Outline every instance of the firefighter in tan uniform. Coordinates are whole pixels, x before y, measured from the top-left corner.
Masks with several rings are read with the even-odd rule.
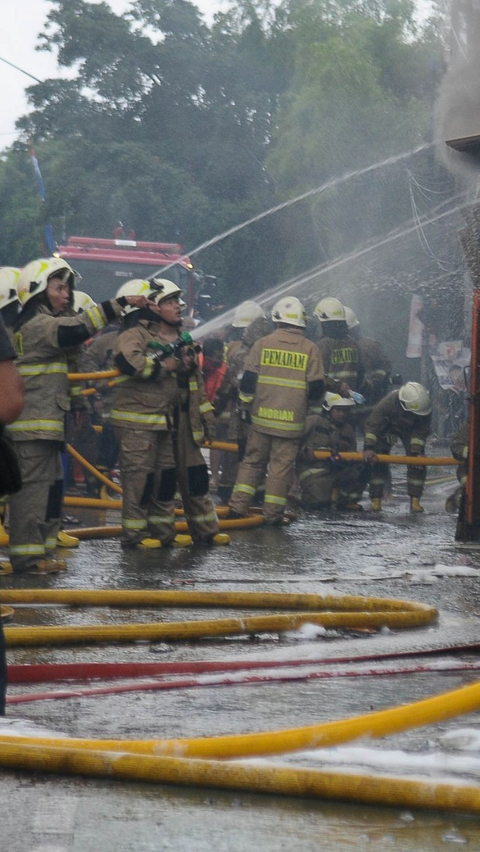
[[[67,262],[58,258],[43,258],[31,262],[22,271],[18,281],[18,294],[22,309],[16,324],[14,337],[18,358],[18,367],[25,383],[25,405],[20,418],[8,428],[14,442],[22,473],[23,489],[10,499],[10,559],[15,572],[53,573],[64,568],[65,564],[52,558],[60,525],[64,473],[61,457],[65,436],[65,414],[70,409],[67,354],[117,317],[128,302],[124,299],[107,301],[75,317],[60,316],[66,309],[76,276]],[[140,305],[147,304],[145,297],[134,297],[129,303]]]
[[[110,414],[120,448],[120,466],[123,489],[122,540],[124,545],[153,549],[172,544],[183,546],[191,543],[191,536],[175,536],[174,499],[178,482],[184,505],[185,516],[194,540],[208,544],[228,543],[230,537],[218,533],[218,519],[208,491],[208,471],[200,449],[206,429],[213,435],[213,407],[206,398],[201,375],[193,349],[190,354],[178,346],[183,302],[180,289],[171,281],[159,279],[152,282],[151,305],[146,312],[139,311],[136,325],[118,336],[114,349],[114,361],[124,375],[118,381]],[[174,353],[159,358],[163,348],[173,345]]]
[[[240,388],[240,399],[245,405],[248,418],[251,422],[244,459],[240,465],[230,505],[232,515],[246,515],[258,487],[267,473],[264,507],[265,522],[269,524],[281,524],[290,486],[294,475],[295,461],[302,436],[305,430],[307,410],[310,403],[320,405],[324,387],[324,376],[322,360],[318,347],[304,337],[306,318],[303,304],[295,297],[286,297],[279,300],[273,308],[272,319],[277,326],[275,331],[255,343],[248,357]]]
[[[355,401],[350,398],[344,398],[337,394],[327,392],[322,406],[323,410],[322,414],[310,414],[307,418],[307,426],[298,455],[296,468],[300,489],[300,497],[302,505],[314,509],[324,509],[331,508],[350,511],[362,511],[363,507],[358,502],[364,489],[364,482],[362,478],[363,466],[355,462],[343,461],[337,455],[342,452],[356,452],[357,446],[355,430],[349,420],[349,414],[355,409]],[[327,451],[331,453],[331,457],[324,460],[318,459],[314,456],[315,451]]]
[[[318,342],[318,347],[322,355],[326,379],[326,389],[331,392],[340,392],[342,396],[346,396],[345,391],[349,389],[359,392],[364,380],[364,368],[358,343],[349,335],[347,329],[345,308],[338,299],[331,297],[325,297],[316,305],[314,313],[320,323],[322,336]]]
[[[400,439],[404,446],[406,454],[410,456],[421,456],[425,454],[425,444],[430,432],[432,404],[429,392],[418,382],[407,382],[399,390],[393,391],[376,405],[365,424],[364,460],[372,464],[369,493],[372,500],[372,510],[380,512],[384,486],[388,475],[388,466],[384,464],[375,464],[376,454],[389,454],[392,446]],[[419,501],[423,493],[427,467],[408,465],[407,470],[407,490],[410,497],[410,508],[412,513],[419,513],[424,511]]]
[[[245,451],[248,426],[240,419],[239,394],[240,383],[244,373],[246,360],[251,349],[255,342],[266,335],[271,331],[271,324],[265,317],[262,309],[255,302],[242,304],[251,304],[256,310],[252,308],[249,316],[242,305],[243,334],[242,341],[236,341],[239,345],[235,346],[232,352],[229,346],[227,354],[227,369],[221,386],[215,398],[214,405],[216,414],[221,420],[225,411],[228,416],[225,440],[239,444],[239,449],[237,454],[230,452],[224,452],[219,486],[217,492],[222,501],[226,503],[230,499],[237,476],[239,463],[243,458]]]

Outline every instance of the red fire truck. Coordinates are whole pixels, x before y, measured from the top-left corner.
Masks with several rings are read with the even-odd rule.
[[[110,239],[70,236],[67,241],[67,245],[59,245],[55,254],[67,260],[74,269],[79,272],[83,280],[78,289],[86,290],[95,301],[112,298],[120,286],[127,281],[135,278],[148,279],[154,276],[167,278],[175,283],[183,290],[188,312],[192,314],[195,300],[195,275],[190,259],[184,255],[183,248],[179,243],[143,242],[126,239]],[[161,271],[167,267],[166,272]]]

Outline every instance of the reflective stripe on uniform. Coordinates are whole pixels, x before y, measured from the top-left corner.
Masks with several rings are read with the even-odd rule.
[[[193,431],[192,435],[195,442],[201,441],[204,437],[204,433],[203,430],[201,431]]]
[[[45,548],[48,550],[54,549],[57,545],[57,541],[56,537],[51,537],[53,538],[47,538],[45,542]]]
[[[93,307],[88,309],[86,313],[92,322],[96,330],[101,330],[106,327],[107,323],[103,318],[98,306]]]
[[[273,495],[265,494],[264,501],[265,503],[269,503],[281,506],[285,506],[287,501],[287,498],[283,497],[284,498]]]
[[[256,488],[242,483],[239,483],[234,486],[233,493],[244,493],[249,495],[254,496],[256,492]]]
[[[205,402],[200,404],[199,407],[199,412],[203,414],[209,411],[213,411],[214,410],[213,406],[209,401],[205,401]]]
[[[55,374],[68,374],[67,362],[54,362],[52,363],[28,364],[19,365],[18,368],[19,374],[26,377],[29,376],[33,376]]]
[[[173,515],[169,516],[165,515],[157,516],[153,515],[148,517],[148,523],[160,525],[158,524],[168,524],[170,525],[175,523],[175,516]]]
[[[199,515],[186,514],[187,519],[193,521],[197,523],[208,523],[218,521],[217,516],[215,511],[211,511],[210,513]]]
[[[322,415],[324,410],[322,406],[311,406],[308,411],[308,415],[315,414]]]
[[[18,420],[8,426],[8,431],[46,431],[59,432],[63,437],[64,425],[63,420],[58,421],[54,420],[42,420]]]
[[[148,414],[112,409],[110,413],[110,419],[117,421],[124,421],[134,423],[149,425],[156,425],[167,426],[167,421],[165,415]]]
[[[303,481],[305,479],[310,476],[315,475],[320,476],[318,475],[324,476],[328,473],[326,469],[312,468],[305,470],[300,473],[298,477],[299,481]]]
[[[240,391],[239,394],[239,400],[244,403],[248,404],[252,402],[254,398],[254,394],[246,394]]]
[[[419,438],[415,438],[415,437],[411,439],[411,443],[412,445],[414,444],[424,447],[425,443],[425,440]]]
[[[424,485],[424,479],[412,478],[414,477],[408,476],[408,472],[407,474],[407,481],[409,485],[415,486],[419,486],[419,487]]]
[[[122,519],[122,525],[125,529],[132,530],[142,530],[147,528],[147,521],[143,519]]]
[[[45,546],[40,544],[32,544],[28,545],[22,545],[14,546],[9,548],[9,554],[16,556],[39,555],[45,555]]]
[[[373,433],[366,432],[365,437],[366,440],[376,442],[377,440],[377,436]]]
[[[262,384],[278,386],[283,387],[293,388],[297,388],[302,390],[306,389],[307,385],[305,380],[292,380],[288,379],[276,378],[264,376],[258,376],[258,384]]]
[[[462,457],[463,459],[467,459],[468,455],[468,445],[464,447],[462,451]]]
[[[265,428],[273,429],[281,431],[287,431],[299,433],[303,432],[305,428],[305,423],[301,423],[297,424],[284,421],[271,420],[254,415],[252,415],[252,423],[258,426],[262,426]]]
[[[198,391],[198,384],[196,380],[194,379],[190,379],[189,382],[189,389],[191,392],[195,392]]]

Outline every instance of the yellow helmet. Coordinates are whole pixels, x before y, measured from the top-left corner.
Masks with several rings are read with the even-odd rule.
[[[17,284],[17,292],[19,300],[23,306],[34,296],[46,291],[50,279],[54,277],[60,278],[69,285],[71,292],[75,287],[75,273],[67,261],[61,258],[51,257],[49,258],[40,258],[30,262],[22,269]]]
[[[0,270],[0,310],[2,310],[10,304],[18,300],[17,285],[21,270],[13,267],[2,267]]]

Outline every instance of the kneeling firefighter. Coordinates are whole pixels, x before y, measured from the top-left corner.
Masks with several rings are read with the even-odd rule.
[[[119,335],[114,346],[114,362],[124,375],[118,379],[110,415],[120,447],[120,465],[123,489],[122,545],[152,549],[168,545],[184,546],[191,543],[191,536],[175,536],[174,500],[178,481],[187,521],[194,540],[205,544],[228,543],[229,537],[218,533],[218,519],[208,491],[208,470],[200,449],[206,430],[209,438],[213,438],[213,406],[208,402],[190,336],[179,336],[182,320],[182,292],[177,285],[166,279],[152,279],[149,309],[138,311],[135,325]]]
[[[14,340],[18,358],[17,364],[25,385],[25,403],[22,415],[7,428],[14,442],[22,474],[23,488],[10,499],[10,557],[14,572],[53,573],[66,567],[64,562],[52,558],[60,525],[64,474],[61,455],[65,439],[65,416],[70,407],[67,358],[85,341],[120,315],[126,304],[145,305],[148,301],[143,297],[107,300],[77,316],[62,316],[68,305],[75,281],[75,273],[66,261],[60,258],[42,258],[28,263],[19,276],[17,290],[22,309],[14,326]]]
[[[353,398],[343,398],[338,394],[327,392],[322,405],[322,413],[311,413],[307,418],[306,429],[299,452],[296,465],[297,475],[300,487],[301,503],[308,508],[317,509],[333,508],[350,511],[362,511],[362,507],[359,503],[366,481],[362,476],[365,466],[349,461],[342,461],[338,454],[342,452],[356,452],[357,446],[355,430],[348,416],[356,407]],[[316,458],[315,451],[327,451],[331,453],[330,458],[322,460]]]

